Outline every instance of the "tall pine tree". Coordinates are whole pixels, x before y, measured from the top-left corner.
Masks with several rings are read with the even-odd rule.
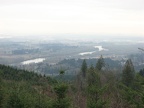
[[[87,64],[85,59],[84,59],[81,67],[82,75],[85,79],[86,76],[87,68]]]
[[[128,87],[132,85],[133,81],[134,81],[135,73],[134,67],[132,62],[131,59],[128,59],[125,64],[122,75],[122,82]]]
[[[102,95],[105,89],[102,87],[99,74],[94,68],[92,65],[88,71],[87,82],[87,108],[102,108],[106,105],[106,101],[102,100]]]
[[[96,64],[96,70],[100,70],[99,71],[105,66],[105,63],[102,55],[101,55]]]

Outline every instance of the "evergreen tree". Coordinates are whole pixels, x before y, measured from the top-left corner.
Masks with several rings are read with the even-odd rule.
[[[133,64],[131,60],[132,59],[130,59],[126,61],[123,71],[122,76],[122,81],[125,85],[129,87],[130,86],[131,86],[134,80],[135,74],[135,72]]]
[[[88,73],[87,82],[88,86],[90,86],[97,83],[98,84],[100,84],[99,80],[100,82],[100,80],[97,73],[96,73],[94,68],[93,65],[89,68]]]
[[[105,66],[105,63],[102,55],[101,55],[96,64],[96,70],[99,70],[99,72],[102,68],[103,67]]]
[[[68,93],[68,85],[67,84],[63,82],[59,82],[54,88],[54,90],[57,96],[57,98],[54,102],[52,106],[54,108],[69,108],[70,104],[69,100],[66,96],[67,91]],[[60,75],[63,76],[65,72],[64,71],[60,71]]]
[[[103,101],[101,97],[104,90],[105,90],[101,85],[100,77],[98,72],[96,72],[93,66],[91,66],[88,72],[87,83],[87,94],[88,92],[87,97],[87,108],[103,108],[103,107],[106,103],[107,102]]]
[[[66,97],[67,89],[68,91],[68,86],[66,84],[62,83],[57,85],[54,87],[54,90],[57,96],[57,98],[53,105],[54,108],[68,108],[69,106],[69,101]]]
[[[85,59],[84,59],[81,67],[82,75],[85,79],[86,76],[87,68],[87,64]]]

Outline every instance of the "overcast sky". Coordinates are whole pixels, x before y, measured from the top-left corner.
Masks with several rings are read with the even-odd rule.
[[[144,0],[0,0],[0,34],[17,35],[39,35],[62,34],[90,34],[111,35],[127,35],[144,36]]]

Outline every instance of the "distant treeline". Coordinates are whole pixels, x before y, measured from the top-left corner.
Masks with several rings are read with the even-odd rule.
[[[14,50],[13,49],[12,54],[17,54],[15,55],[19,54],[17,55],[24,54],[31,54],[39,52],[39,49],[16,49],[18,50]]]

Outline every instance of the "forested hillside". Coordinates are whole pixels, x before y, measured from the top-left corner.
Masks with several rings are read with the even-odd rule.
[[[52,79],[51,78],[39,75],[33,72],[29,72],[24,70],[18,70],[14,68],[12,68],[8,66],[0,65],[0,104],[1,108],[49,108],[52,104],[51,100],[52,101],[51,97],[55,97],[50,85],[53,84],[57,83],[57,81]]]
[[[29,72],[25,70],[21,70],[4,65],[0,65],[0,108],[143,108],[144,106],[144,69],[141,69],[140,72],[136,72],[134,68],[133,64],[131,60],[127,60],[123,68],[122,72],[114,70],[108,70],[105,66],[105,62],[102,56],[97,60],[97,63],[90,66],[87,65],[87,60],[84,60],[81,66],[81,70],[77,76],[71,80],[68,81],[64,79],[65,75],[65,71],[60,70],[59,75],[55,78],[51,78],[47,76],[38,74],[33,72]]]

